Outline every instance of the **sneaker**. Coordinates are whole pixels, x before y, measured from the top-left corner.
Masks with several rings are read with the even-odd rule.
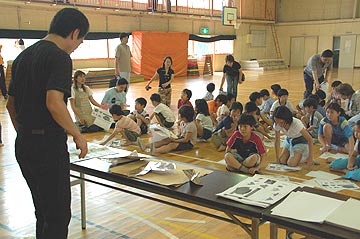
[[[138,145],[142,151],[145,151],[146,148],[142,140],[138,137],[136,142],[137,142]]]
[[[337,145],[331,144],[330,146],[330,150],[338,151],[339,147]]]

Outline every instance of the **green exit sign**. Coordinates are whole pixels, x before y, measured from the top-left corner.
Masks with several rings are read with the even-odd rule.
[[[201,28],[200,31],[201,34],[208,34],[209,32],[209,28]]]

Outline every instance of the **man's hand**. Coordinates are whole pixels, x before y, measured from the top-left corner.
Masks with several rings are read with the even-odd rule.
[[[74,142],[75,142],[77,150],[78,149],[80,149],[81,153],[80,151],[79,158],[84,158],[86,155],[88,151],[87,142],[84,137],[80,134],[77,134],[79,135],[73,137]]]

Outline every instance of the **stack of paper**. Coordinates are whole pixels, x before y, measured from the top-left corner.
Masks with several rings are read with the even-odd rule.
[[[272,177],[270,178],[265,176],[259,175],[255,175],[254,177],[250,177],[242,181],[236,185],[217,195],[226,198],[243,203],[258,206],[265,208],[273,204],[281,199],[299,186],[289,182],[280,181]]]
[[[286,199],[272,210],[272,214],[275,215],[309,222],[326,223],[340,226],[355,231],[360,231],[360,201],[351,198],[346,201],[342,201],[337,199],[306,192],[292,192]]]
[[[68,149],[70,157],[70,162],[72,163],[83,160],[93,158],[100,157],[117,154],[117,153],[113,151],[108,147],[93,143],[88,143],[88,152],[85,157],[86,158],[79,159],[79,155],[80,151],[77,149],[75,144],[72,143],[68,145]]]
[[[326,223],[338,225],[351,230],[360,231],[360,201],[350,198],[345,202],[341,205],[328,216],[325,221]]]
[[[327,217],[338,207],[342,205],[343,201],[319,195],[311,193],[305,192],[292,192],[287,198],[272,210],[272,214],[275,215],[294,219],[303,221],[312,222],[316,222],[320,223],[324,222]]]

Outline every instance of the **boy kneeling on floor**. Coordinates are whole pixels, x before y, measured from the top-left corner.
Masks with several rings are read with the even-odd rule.
[[[260,164],[264,159],[266,151],[263,143],[260,137],[253,132],[256,122],[253,116],[245,114],[242,114],[238,122],[238,130],[234,132],[227,142],[227,146],[225,156],[227,170],[232,172],[247,173],[254,174],[259,172]]]

